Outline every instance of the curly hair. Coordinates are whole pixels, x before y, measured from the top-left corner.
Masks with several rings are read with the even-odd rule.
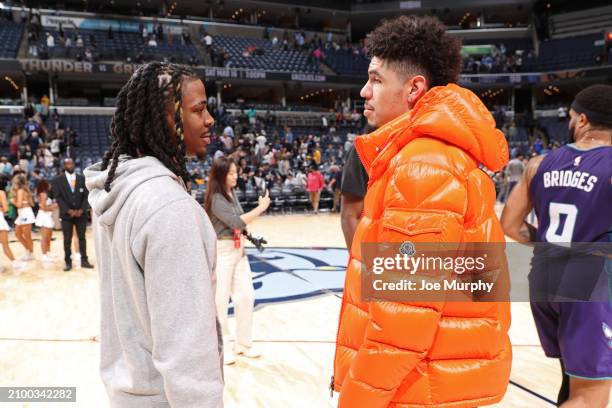
[[[102,162],[102,170],[109,168],[108,176],[105,185],[105,190],[109,192],[119,161],[119,157],[124,154],[134,157],[153,156],[160,160],[167,168],[179,177],[187,184],[189,177],[186,167],[185,148],[182,119],[181,90],[182,83],[187,79],[199,79],[196,73],[183,66],[158,62],[151,62],[138,68],[118,93],[116,110],[111,121],[111,145]],[[166,117],[168,113],[173,114],[174,129],[170,129],[170,124]]]
[[[430,87],[441,86],[457,82],[462,67],[461,48],[461,40],[448,34],[443,23],[435,17],[429,16],[420,17],[403,15],[396,18],[385,20],[373,31],[367,35],[367,47],[370,58],[377,57],[392,65],[395,69],[405,74],[418,72],[425,76]]]

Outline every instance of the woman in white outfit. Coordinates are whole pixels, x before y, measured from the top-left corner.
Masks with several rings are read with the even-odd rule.
[[[7,222],[4,217],[4,214],[9,210],[8,202],[4,188],[6,183],[4,181],[0,183],[0,206],[1,210],[0,217],[0,243],[5,254],[12,262],[12,266],[14,270],[24,269],[27,266],[21,262],[16,260],[9,245],[8,235],[10,228]]]
[[[49,196],[50,186],[49,182],[46,180],[41,180],[36,187],[36,192],[39,204],[39,210],[36,217],[35,225],[40,228],[41,234],[41,248],[42,256],[41,260],[44,262],[54,262],[54,257],[50,252],[51,238],[54,226],[53,215],[53,210],[58,207]]]
[[[25,174],[18,174],[12,179],[11,196],[11,201],[17,209],[18,214],[15,223],[15,235],[27,251],[20,260],[25,261],[34,260],[32,234],[32,226],[36,220],[32,208],[34,204],[32,194],[28,186],[27,178]]]
[[[218,316],[224,338],[224,364],[231,364],[235,362],[235,355],[240,354],[250,358],[260,357],[260,353],[252,346],[252,324],[254,304],[254,291],[250,266],[244,250],[244,240],[241,233],[247,225],[264,212],[271,205],[268,193],[263,197],[259,197],[259,206],[245,214],[234,192],[237,181],[237,167],[232,159],[222,156],[213,161],[209,176],[205,201],[205,209],[209,216],[217,234],[217,251],[216,274],[217,278],[216,297],[216,303]],[[229,336],[228,319],[228,305],[231,296],[236,318],[236,341],[232,351],[227,342]]]

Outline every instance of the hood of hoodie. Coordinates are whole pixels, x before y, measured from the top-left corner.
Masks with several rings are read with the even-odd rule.
[[[138,158],[131,158],[127,156],[121,156],[111,187],[110,192],[106,192],[104,188],[108,175],[108,169],[102,171],[100,162],[84,170],[86,181],[86,186],[89,192],[89,203],[101,223],[108,226],[113,225],[118,215],[131,193],[138,187],[149,180],[160,177],[168,177],[180,184],[178,177],[168,169],[156,158],[149,156]]]
[[[413,109],[369,134],[355,139],[355,145],[364,166],[371,176],[375,176],[386,167],[389,161],[405,144],[418,137],[430,137],[439,139],[456,146],[467,152],[477,161],[493,171],[499,171],[508,161],[508,146],[504,134],[496,128],[494,119],[486,107],[473,92],[454,84],[432,88],[416,104]]]

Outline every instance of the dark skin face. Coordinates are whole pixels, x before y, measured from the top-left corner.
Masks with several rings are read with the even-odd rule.
[[[69,159],[66,159],[64,163],[64,168],[67,172],[72,173],[74,172],[75,165],[73,160]]]
[[[185,79],[182,84],[182,118],[184,138],[187,156],[203,156],[206,152],[206,146],[210,143],[211,129],[215,122],[213,118],[207,110],[207,98],[204,85],[202,81],[198,79]],[[174,123],[173,116],[169,116],[169,120],[171,124],[171,128],[174,128]]]

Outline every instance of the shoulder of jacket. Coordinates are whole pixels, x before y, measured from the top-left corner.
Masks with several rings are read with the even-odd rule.
[[[432,137],[420,137],[411,141],[401,148],[397,155],[392,160],[391,167],[395,168],[410,164],[435,167],[441,170],[446,170],[458,176],[459,175],[467,176],[467,173],[477,168],[477,162],[469,154],[458,147],[436,138]]]

